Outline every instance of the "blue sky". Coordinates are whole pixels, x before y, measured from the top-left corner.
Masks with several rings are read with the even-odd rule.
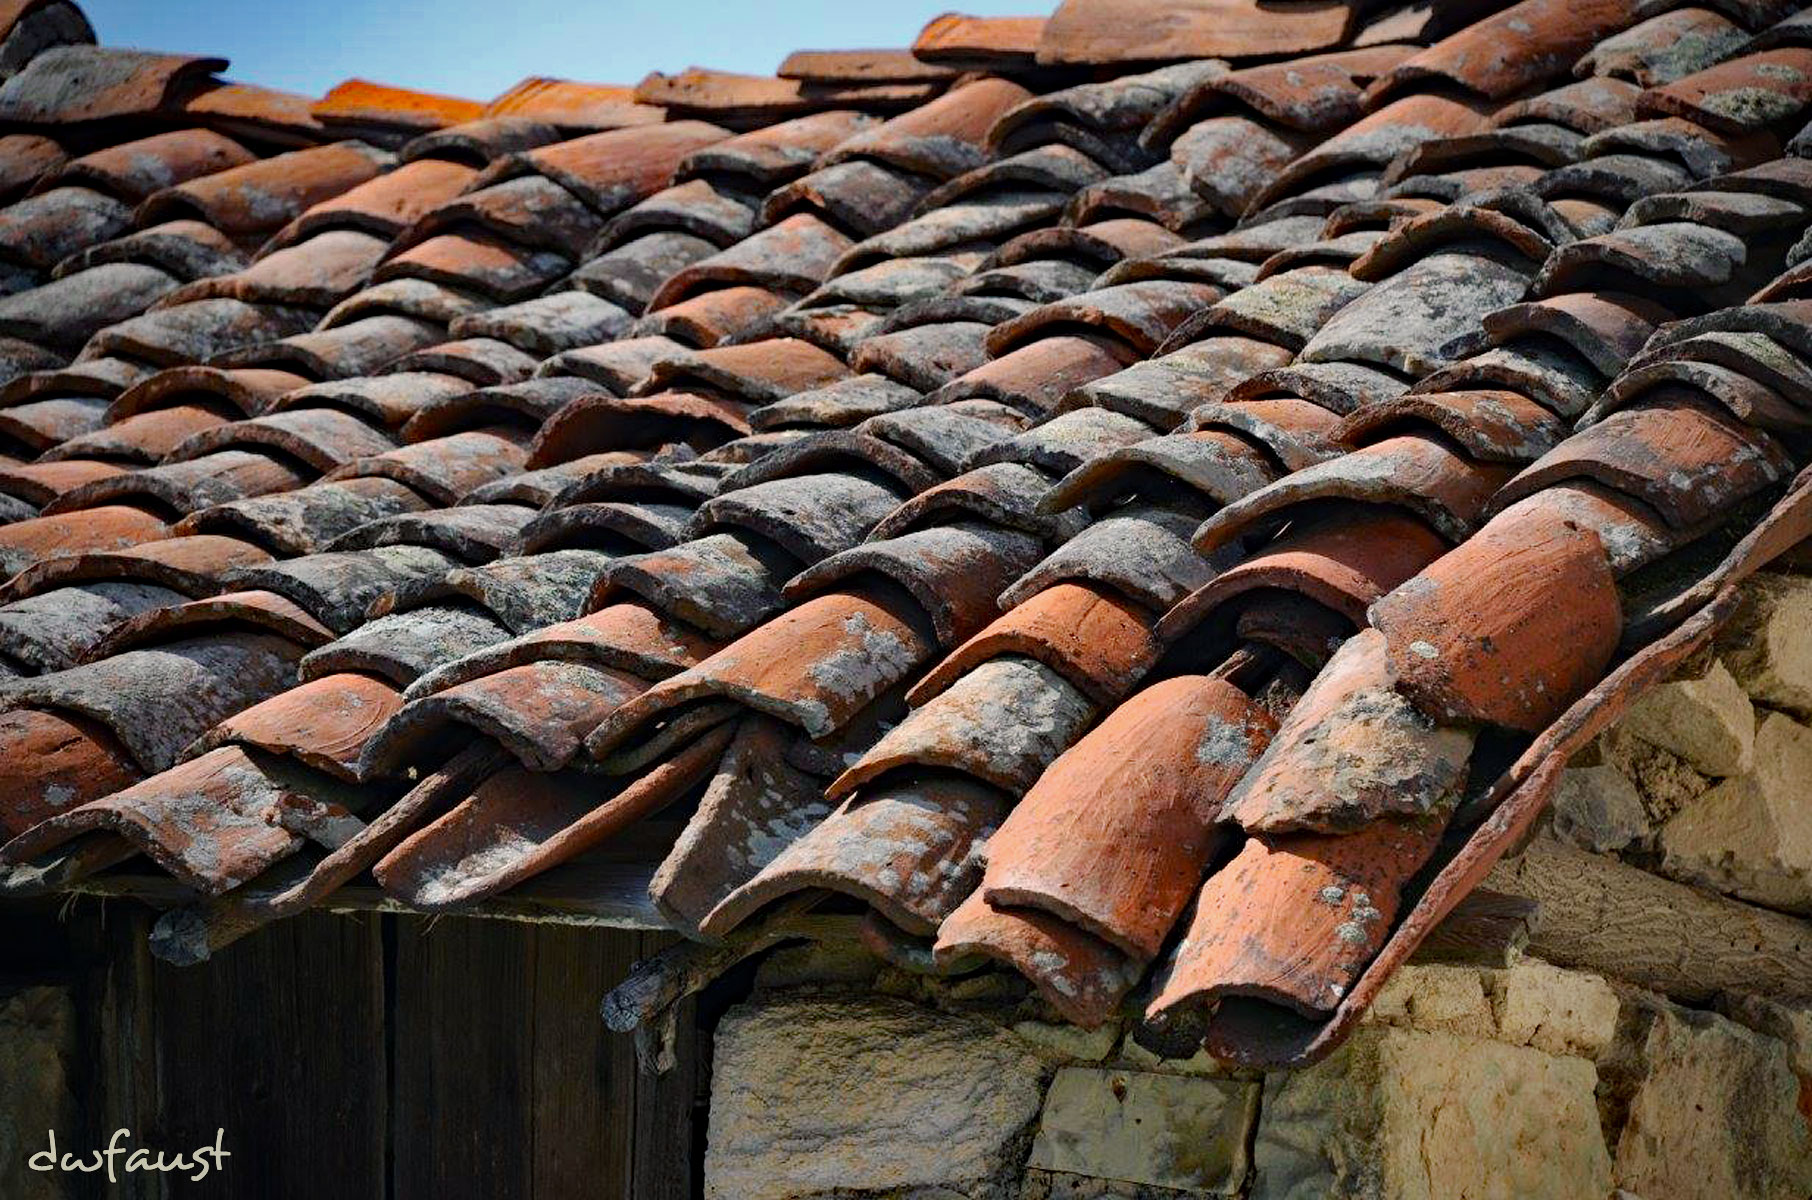
[[[989,15],[1042,13],[1054,7],[1056,0],[852,0],[432,0],[80,0],[103,44],[215,54],[231,59],[231,78],[314,95],[352,76],[483,100],[500,93],[525,76],[545,75],[608,83],[633,83],[653,68],[671,72],[692,64],[758,73],[770,73],[792,49],[833,49],[905,46],[930,17],[951,9]]]

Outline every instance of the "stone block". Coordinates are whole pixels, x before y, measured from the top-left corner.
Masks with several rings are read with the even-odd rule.
[[[1550,1055],[1534,1049],[1435,1033],[1373,1025],[1359,1028],[1348,1043],[1315,1067],[1268,1077],[1254,1148],[1253,1200],[1577,1200],[1607,1196],[1611,1189],[1610,1161],[1595,1109],[1596,1068],[1582,1059]]]
[[[1198,1050],[1188,1057],[1165,1058],[1139,1044],[1132,1033],[1128,1033],[1121,1042],[1118,1059],[1133,1068],[1153,1072],[1225,1077],[1235,1072],[1204,1050]]]
[[[1051,1066],[1025,1042],[995,1025],[882,997],[841,999],[770,997],[730,1010],[717,1029],[705,1168],[705,1195],[713,1200],[794,1200],[847,1190],[932,1194],[943,1188],[972,1200],[1009,1200]]]
[[[1491,1002],[1487,997],[1481,972],[1474,967],[1412,964],[1400,968],[1387,983],[1368,1012],[1368,1018],[1388,1024],[1481,1038],[1493,1037],[1496,1031]]]
[[[1803,720],[1812,721],[1812,578],[1760,572],[1745,582],[1743,604],[1719,636],[1720,656],[1737,682],[1751,697],[1771,707],[1788,710]]]
[[[1568,768],[1563,772],[1553,803],[1555,835],[1581,848],[1600,853],[1614,852],[1643,844],[1654,832],[1640,793],[1631,780],[1608,762],[1589,766]]]
[[[47,1130],[56,1129],[65,1149],[74,1133],[75,1105],[69,1076],[74,1050],[75,1013],[67,988],[31,987],[0,997],[0,1195],[12,1200],[60,1200],[76,1193],[72,1175],[31,1171],[27,1160],[47,1146]]]
[[[1748,768],[1755,730],[1755,715],[1751,700],[1721,661],[1714,660],[1702,678],[1670,680],[1641,696],[1622,719],[1622,730],[1679,756],[1701,773],[1715,777],[1735,776]]]
[[[756,982],[758,987],[775,989],[813,986],[871,986],[882,967],[879,961],[858,943],[812,941],[777,949],[763,960],[757,971]]]
[[[1070,1024],[1034,1021],[1020,1021],[1013,1026],[1014,1034],[1064,1060],[1096,1062],[1106,1058],[1114,1049],[1120,1037],[1118,1023],[1110,1022],[1090,1031]]]
[[[1658,826],[1714,786],[1715,781],[1672,752],[1627,733],[1617,725],[1599,740],[1605,764],[1612,766],[1635,784],[1651,826]]]
[[[1210,1193],[1185,1191],[1032,1168],[1027,1171],[1023,1188],[1016,1200],[1200,1200]]]
[[[1614,1043],[1621,1006],[1616,991],[1601,977],[1585,972],[1563,969],[1535,959],[1525,959],[1510,969],[1492,973],[1488,979],[1500,1040],[1559,1055],[1571,1055],[1596,1060]]]
[[[1629,1102],[1615,1157],[1616,1184],[1649,1200],[1802,1200],[1812,1193],[1812,1130],[1797,1108],[1799,1089],[1785,1045],[1713,1014],[1670,1009],[1656,1013],[1641,1044],[1641,1075]]]
[[[1047,1094],[1029,1159],[1030,1167],[1055,1172],[1218,1195],[1236,1195],[1248,1174],[1248,1133],[1258,1110],[1258,1083],[1101,1068],[1066,1067],[1058,1071]]]
[[[1812,731],[1782,713],[1768,713],[1757,732],[1752,767],[1745,775],[1722,781],[1674,815],[1661,829],[1662,870],[1670,876],[1720,890],[1772,908],[1812,913]]]
[[[1719,1008],[1727,1016],[1750,1029],[1783,1042],[1787,1046],[1793,1070],[1804,1079],[1812,1080],[1812,1003],[1792,1004],[1752,995],[1728,995],[1720,999]]]

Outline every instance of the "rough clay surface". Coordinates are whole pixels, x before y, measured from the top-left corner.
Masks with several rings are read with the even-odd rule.
[[[1050,1066],[1025,1043],[994,1026],[884,998],[863,1001],[783,1000],[745,1005],[726,1014],[717,1034],[705,1171],[708,1200],[791,1200],[847,1191],[946,1188],[972,1200],[1009,1200],[1035,1116]]]

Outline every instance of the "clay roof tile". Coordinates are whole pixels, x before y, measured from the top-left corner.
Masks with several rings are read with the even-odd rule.
[[[215,72],[226,69],[225,59],[83,45],[48,47],[0,85],[0,118],[24,124],[70,124],[119,117],[137,117],[174,109]]]

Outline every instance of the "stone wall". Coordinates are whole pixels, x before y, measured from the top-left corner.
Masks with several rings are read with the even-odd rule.
[[[1089,1032],[1030,1018],[1035,1001],[877,971],[866,988],[828,951],[795,952],[752,999],[728,1013],[717,1033],[705,1175],[711,1200],[1080,1200],[1239,1197],[1255,1200],[1630,1200],[1802,1200],[1812,1193],[1812,1137],[1795,1071],[1812,1049],[1809,1013],[1763,1004],[1726,1015],[1680,1008],[1658,997],[1528,958],[1505,970],[1413,965],[1402,971],[1353,1038],[1325,1062],[1299,1072],[1229,1073],[1207,1058],[1161,1061],[1115,1028]]]
[[[1267,1076],[1224,1071],[1210,1060],[1160,1061],[1116,1027],[1090,1032],[1048,1022],[1019,980],[997,972],[946,982],[905,975],[852,952],[822,947],[784,951],[765,964],[756,997],[730,1013],[717,1034],[705,1187],[713,1200],[958,1200],[1147,1200],[1234,1196],[1257,1200],[1792,1200],[1812,1198],[1812,1007],[1729,990],[1693,989],[1694,1008],[1602,975],[1524,958],[1503,969],[1413,964],[1400,972],[1349,1043],[1315,1068]],[[1771,573],[1748,583],[1742,611],[1714,646],[1646,698],[1570,767],[1541,836],[1760,910],[1812,916],[1812,578]]]
[[[1581,848],[1610,854],[1668,877],[1786,912],[1812,915],[1812,577],[1763,573],[1746,584],[1743,607],[1710,650],[1636,704],[1623,721],[1569,769],[1555,803],[1554,832]]]

